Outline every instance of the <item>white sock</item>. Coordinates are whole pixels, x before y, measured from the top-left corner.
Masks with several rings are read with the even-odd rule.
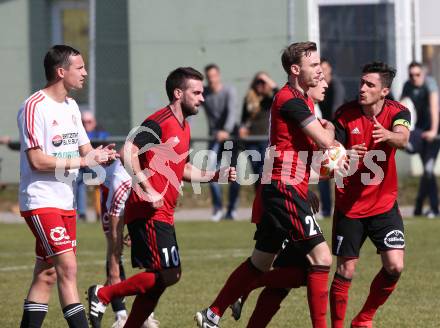
[[[218,325],[220,318],[219,316],[210,310],[210,308],[208,308],[207,311],[207,316],[210,321],[217,325]]]
[[[118,320],[120,318],[127,318],[127,311],[125,310],[119,310],[121,311],[117,311],[115,314],[115,319]]]

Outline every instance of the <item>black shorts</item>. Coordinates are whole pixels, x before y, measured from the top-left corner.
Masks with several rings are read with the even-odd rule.
[[[392,208],[387,212],[374,216],[358,219],[352,219],[345,216],[341,213],[335,210],[333,226],[332,251],[334,255],[343,257],[354,258],[358,258],[362,245],[368,236],[379,252],[394,249],[404,249],[405,247],[403,220],[396,202]]]
[[[274,180],[269,184],[262,185],[259,191],[261,194],[262,208],[261,219],[257,226],[257,230],[254,237],[256,244],[255,248],[261,251],[272,253],[278,253],[285,239],[296,241],[302,240],[306,243],[310,243],[314,246],[325,241],[321,230],[314,217],[309,203],[298,195],[297,191],[291,185],[287,185]]]
[[[180,266],[180,258],[174,226],[164,222],[148,219],[138,219],[128,224],[128,229],[131,240],[131,259],[133,268],[143,268],[152,271],[158,271],[170,268],[175,268]]]
[[[309,262],[306,257],[306,256],[316,244],[314,245],[307,241],[293,241],[286,239],[282,245],[282,249],[276,258],[273,264],[273,267],[298,267],[307,268],[310,266]],[[312,240],[318,241],[316,237]]]

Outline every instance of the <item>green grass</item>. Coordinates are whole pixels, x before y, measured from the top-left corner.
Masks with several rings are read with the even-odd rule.
[[[194,327],[193,316],[196,311],[210,304],[232,270],[249,254],[253,246],[252,237],[254,226],[246,222],[183,222],[177,224],[177,232],[182,260],[183,274],[181,281],[164,294],[156,310],[156,314],[164,328]],[[440,288],[440,247],[438,247],[438,233],[440,226],[440,220],[406,219],[407,250],[405,271],[397,289],[386,304],[380,309],[376,317],[375,327],[438,327],[440,321],[438,292]],[[26,294],[32,276],[34,239],[27,227],[22,224],[0,224],[0,289],[2,312],[0,319],[0,327],[18,327],[21,318],[22,301]],[[79,265],[78,286],[85,305],[84,292],[90,284],[104,281],[104,238],[99,224],[78,224],[78,259]],[[380,266],[380,261],[369,241],[363,249],[359,266],[350,291],[347,318],[352,318],[360,308],[368,292],[370,283]],[[293,291],[285,301],[270,327],[310,327],[305,288]],[[44,327],[66,327],[54,289]],[[258,290],[251,295],[245,306],[242,318],[237,324],[230,317],[230,311],[226,311],[221,327],[245,327],[254,305]],[[104,317],[103,327],[110,327],[112,322],[111,308]],[[321,223],[328,236],[331,228],[329,220]],[[128,274],[134,273],[127,263]],[[129,298],[128,303],[129,307],[133,299]]]

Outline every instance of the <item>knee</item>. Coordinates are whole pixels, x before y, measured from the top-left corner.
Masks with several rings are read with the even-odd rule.
[[[399,278],[402,273],[404,268],[404,264],[402,263],[391,263],[385,266],[384,267],[385,271],[391,276],[397,278]]]
[[[332,264],[332,257],[330,253],[325,253],[327,254],[323,254],[321,258],[320,257],[318,265],[326,266],[330,267]]]
[[[315,266],[326,266],[330,267],[332,264],[332,256],[328,247],[323,248],[318,252],[309,253],[307,257],[310,263],[310,265]]]
[[[347,279],[352,279],[354,275],[355,271],[355,264],[351,263],[343,263],[345,264],[338,265],[337,270],[338,275],[339,275]]]
[[[51,287],[55,285],[57,280],[57,274],[54,268],[52,268],[47,270],[46,270],[38,275],[38,278],[39,282],[44,284],[48,286],[49,287]]]
[[[176,268],[166,269],[159,272],[158,273],[158,285],[164,288],[170,287],[171,286],[175,284],[180,280],[181,276],[181,268],[180,266]]]
[[[77,267],[76,262],[68,262],[62,264],[57,268],[58,278],[64,280],[74,280],[76,279],[77,271]]]

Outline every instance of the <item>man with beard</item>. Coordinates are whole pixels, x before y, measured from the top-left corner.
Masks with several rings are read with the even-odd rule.
[[[115,298],[136,295],[132,309],[124,327],[140,327],[153,311],[165,289],[179,281],[181,274],[180,257],[175,233],[173,216],[178,196],[181,191],[180,181],[207,182],[221,179],[235,181],[236,177],[235,168],[223,168],[217,171],[201,171],[188,162],[190,141],[190,127],[185,118],[197,114],[198,108],[203,102],[203,74],[190,67],[180,67],[170,73],[166,81],[166,89],[170,104],[149,116],[135,132],[130,134],[124,146],[123,160],[126,168],[133,178],[133,188],[125,206],[125,218],[131,241],[131,266],[145,270],[119,283],[108,286],[93,285],[88,289],[89,317],[92,327],[99,327],[107,304]],[[163,165],[155,165],[164,162],[168,165],[167,170],[163,170]]]

